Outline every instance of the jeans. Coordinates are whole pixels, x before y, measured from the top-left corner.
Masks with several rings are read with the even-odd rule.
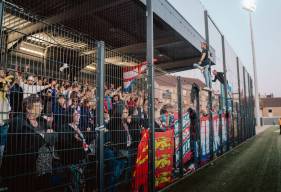
[[[209,69],[209,66],[208,65],[203,67],[204,69],[203,74],[205,79],[205,83],[207,87],[211,89],[212,87],[211,73]],[[197,68],[201,67],[199,64],[195,64],[193,65],[196,69]]]
[[[0,168],[1,168],[3,156],[5,148],[6,142],[7,144],[7,140],[8,134],[9,124],[5,124],[1,126],[0,127]]]
[[[219,85],[221,86],[221,105],[224,112],[226,108],[225,101],[225,97],[224,88],[224,84]]]
[[[125,174],[125,178],[124,178],[126,183],[130,183],[132,168],[132,162],[131,157],[132,159],[132,153],[131,149],[126,149],[128,150],[119,150],[119,155],[122,157],[126,158],[127,163],[126,161]]]
[[[117,160],[116,155],[113,150],[109,149],[110,148],[105,148],[104,151],[104,158],[106,161],[109,167],[109,173],[110,171],[109,178],[109,191],[112,192],[116,192],[117,190],[115,185],[116,185],[121,175],[125,165],[124,166],[124,162],[120,160]]]

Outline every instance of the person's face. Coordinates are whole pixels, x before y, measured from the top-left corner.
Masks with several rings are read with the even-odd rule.
[[[65,98],[64,97],[60,97],[58,101],[61,106],[63,106],[65,103]]]
[[[38,85],[41,85],[39,86],[43,85],[43,81],[42,80],[38,80]]]
[[[91,98],[92,96],[91,91],[87,91],[85,94],[85,95],[87,98]]]
[[[201,48],[204,49],[206,48],[206,44],[205,43],[201,43]]]
[[[79,90],[80,90],[78,86],[76,86],[72,89],[74,90],[72,91],[79,92]]]
[[[113,100],[116,102],[118,101],[118,96],[114,96]]]
[[[90,108],[91,105],[90,102],[87,102],[86,105],[87,108]]]
[[[73,123],[75,124],[79,124],[80,118],[80,114],[76,112],[73,114]]]
[[[128,109],[124,109],[123,112],[122,116],[123,118],[127,118],[128,116]]]
[[[146,114],[148,111],[148,106],[146,105],[143,106],[143,110]]]
[[[27,80],[27,84],[29,85],[33,85],[34,83],[34,81],[32,80]]]
[[[59,90],[61,94],[62,93],[64,92],[64,87],[62,85]]]
[[[56,85],[56,81],[54,80],[52,80],[51,85],[54,86]]]
[[[78,100],[79,99],[75,98],[73,99],[72,100],[72,105],[77,106],[78,104]]]
[[[38,103],[34,103],[31,109],[27,109],[27,112],[31,114],[34,118],[38,118],[41,114],[43,107],[41,103],[39,101]]]
[[[217,75],[217,71],[213,70],[213,75]]]

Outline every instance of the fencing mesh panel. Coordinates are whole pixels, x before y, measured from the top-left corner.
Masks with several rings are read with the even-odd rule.
[[[239,99],[238,81],[237,60],[237,56],[233,49],[231,47],[227,40],[225,42],[226,58],[226,62],[228,86],[228,94],[229,98],[228,103],[230,108],[228,109],[231,111],[230,116],[231,120],[230,121],[230,137],[231,141],[229,141],[233,144],[237,144],[238,136],[238,126],[237,121],[238,117],[238,113]]]
[[[179,176],[179,153],[177,153],[179,150],[179,131],[180,127],[178,125],[178,99],[177,80],[176,76],[169,75],[168,73],[158,68],[155,68],[155,129],[155,185],[156,189],[160,189],[171,183],[173,180]]]
[[[96,45],[95,40],[76,32],[71,31],[63,26],[50,24],[18,7],[5,3],[3,26],[0,39],[5,39],[1,46],[1,73],[3,98],[0,104],[3,108],[1,121],[6,129],[5,141],[3,145],[5,149],[1,171],[4,187],[8,187],[8,191],[62,191],[66,189],[91,191],[96,188],[96,159],[95,136],[95,91]],[[26,26],[39,26],[36,30],[32,30]]]
[[[123,56],[112,50],[107,50],[105,59],[106,63],[105,90],[104,102],[105,108],[105,123],[107,130],[108,137],[105,143],[105,162],[106,166],[105,171],[105,191],[111,191],[117,189],[118,191],[131,190],[132,186],[138,188],[138,185],[142,186],[139,180],[147,180],[147,174],[144,169],[145,166],[140,167],[141,161],[148,160],[141,157],[143,154],[139,155],[138,147],[149,140],[144,140],[141,136],[148,128],[147,103],[146,78],[146,64],[130,57]],[[120,62],[120,65],[118,66],[112,64],[113,63]]]

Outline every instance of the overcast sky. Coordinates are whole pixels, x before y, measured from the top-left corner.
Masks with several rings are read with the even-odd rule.
[[[204,36],[204,27],[202,10],[206,8],[213,19],[217,24],[234,50],[241,59],[250,73],[252,74],[252,63],[251,46],[248,13],[241,8],[241,0],[201,0],[201,4],[198,0],[169,0],[172,5]],[[279,45],[281,45],[281,0],[257,0],[257,9],[253,16],[254,22],[254,27],[257,61],[259,88],[259,92],[262,94],[274,93],[275,96],[281,96],[281,50]]]

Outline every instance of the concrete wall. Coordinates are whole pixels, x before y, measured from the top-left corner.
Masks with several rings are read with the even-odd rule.
[[[281,107],[266,107],[262,109],[262,116],[265,117],[277,117],[281,116]],[[272,112],[270,115],[269,111],[271,108]]]
[[[273,124],[278,125],[279,125],[279,119],[281,116],[277,117],[265,117],[261,118],[262,125],[275,125]]]

